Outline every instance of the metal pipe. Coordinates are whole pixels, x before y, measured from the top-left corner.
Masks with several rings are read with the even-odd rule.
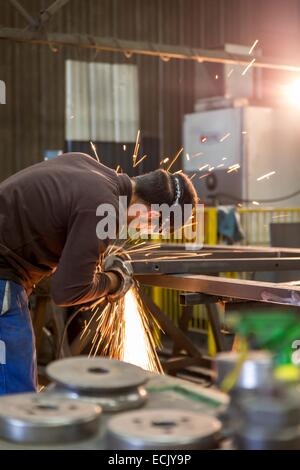
[[[245,55],[235,54],[234,56],[225,51],[209,50],[180,46],[176,46],[146,42],[141,42],[93,36],[86,34],[73,34],[55,33],[47,32],[47,37],[39,32],[26,31],[14,28],[0,27],[0,39],[6,39],[18,42],[23,42],[35,44],[58,46],[69,46],[90,49],[117,52],[121,53],[130,52],[133,54],[172,59],[191,60],[201,62],[209,62],[227,64],[249,65],[249,56]],[[287,71],[300,73],[300,66],[296,63],[287,63],[283,64],[274,58],[258,58],[252,65],[254,67]]]

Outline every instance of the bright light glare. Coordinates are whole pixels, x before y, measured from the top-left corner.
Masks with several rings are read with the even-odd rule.
[[[297,80],[293,82],[292,82],[285,87],[285,97],[288,103],[291,105],[295,106],[300,107],[300,79]]]
[[[145,330],[139,310],[139,308],[136,297],[132,289],[126,293],[124,300],[125,304],[124,313],[125,333],[124,338],[124,348],[123,359],[124,361],[135,365],[147,370],[151,370],[149,354],[150,355],[148,339],[146,335]]]

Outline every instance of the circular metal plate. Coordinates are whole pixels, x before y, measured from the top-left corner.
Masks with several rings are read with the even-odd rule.
[[[140,368],[131,364],[107,358],[98,357],[94,358],[90,358],[85,356],[80,356],[56,361],[50,364],[47,368],[47,374],[50,379],[63,386],[73,390],[84,391],[96,391],[103,392],[121,390],[125,390],[133,387],[137,387],[146,383],[148,378],[146,372]]]
[[[181,410],[159,409],[153,410],[146,410],[124,413],[113,418],[108,423],[108,432],[107,437],[108,449],[128,450],[141,449],[210,449],[216,447],[219,432],[221,428],[221,423],[215,418],[195,412]]]
[[[81,440],[92,436],[98,432],[101,412],[101,408],[92,404],[49,395],[45,394],[36,394],[20,394],[0,397],[0,437],[12,441],[22,443],[62,443]]]
[[[92,393],[88,393],[84,394],[83,392],[79,393],[70,389],[55,385],[53,388],[47,390],[47,393],[54,393],[72,399],[77,399],[98,405],[106,412],[116,412],[129,410],[139,408],[143,406],[147,400],[148,393],[144,387],[138,387],[123,392],[107,392],[106,394]]]

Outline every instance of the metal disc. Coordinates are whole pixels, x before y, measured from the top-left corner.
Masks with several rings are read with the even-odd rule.
[[[125,392],[113,392],[99,393],[97,392],[93,393],[73,391],[73,390],[56,385],[52,388],[48,387],[47,393],[51,393],[58,394],[64,397],[72,399],[77,399],[98,405],[101,407],[104,412],[119,412],[139,408],[144,405],[147,400],[148,395],[146,389],[143,387],[139,387],[124,391]]]
[[[124,413],[113,418],[108,423],[107,445],[109,449],[125,450],[166,449],[210,449],[217,446],[218,435],[221,428],[221,423],[217,419],[200,413],[182,410],[162,409],[157,409],[153,410],[146,410]]]
[[[101,408],[92,404],[49,395],[42,393],[41,394],[27,393],[0,397],[0,437],[9,440],[20,443],[57,443],[57,444],[85,439],[94,435],[98,432],[101,412]]]
[[[69,358],[53,362],[46,369],[48,377],[60,385],[70,389],[80,391],[95,391],[102,392],[124,390],[140,386],[146,383],[148,379],[147,373],[140,368],[131,364],[107,358],[98,357],[94,358],[90,358],[85,356],[80,356]]]

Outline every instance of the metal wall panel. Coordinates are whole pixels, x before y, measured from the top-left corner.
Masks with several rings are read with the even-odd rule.
[[[172,156],[182,144],[181,124],[183,114],[192,112],[194,103],[194,78],[195,64],[185,61],[175,61],[165,62],[156,58],[138,57],[127,58],[122,54],[87,51],[68,48],[59,49],[0,41],[0,78],[7,83],[7,104],[0,107],[0,180],[22,168],[40,160],[44,149],[58,149],[63,147],[65,138],[65,59],[103,62],[137,64],[140,88],[139,93],[141,130],[146,139],[160,139],[159,155]],[[55,15],[49,26],[49,31],[78,32],[137,40],[145,40],[217,49],[227,42],[250,45],[258,38],[265,54],[284,59],[291,56],[297,60],[299,39],[300,0],[295,0],[72,0]],[[7,0],[0,0],[0,25],[22,28],[26,27],[26,22]],[[53,0],[21,0],[32,15],[36,15]],[[266,82],[273,80],[274,72],[263,72]],[[147,162],[148,169],[152,166]]]
[[[137,70],[137,66],[128,64],[115,64],[66,60],[66,141],[85,141],[116,142],[135,142],[139,127],[139,117],[138,94],[139,88]]]

